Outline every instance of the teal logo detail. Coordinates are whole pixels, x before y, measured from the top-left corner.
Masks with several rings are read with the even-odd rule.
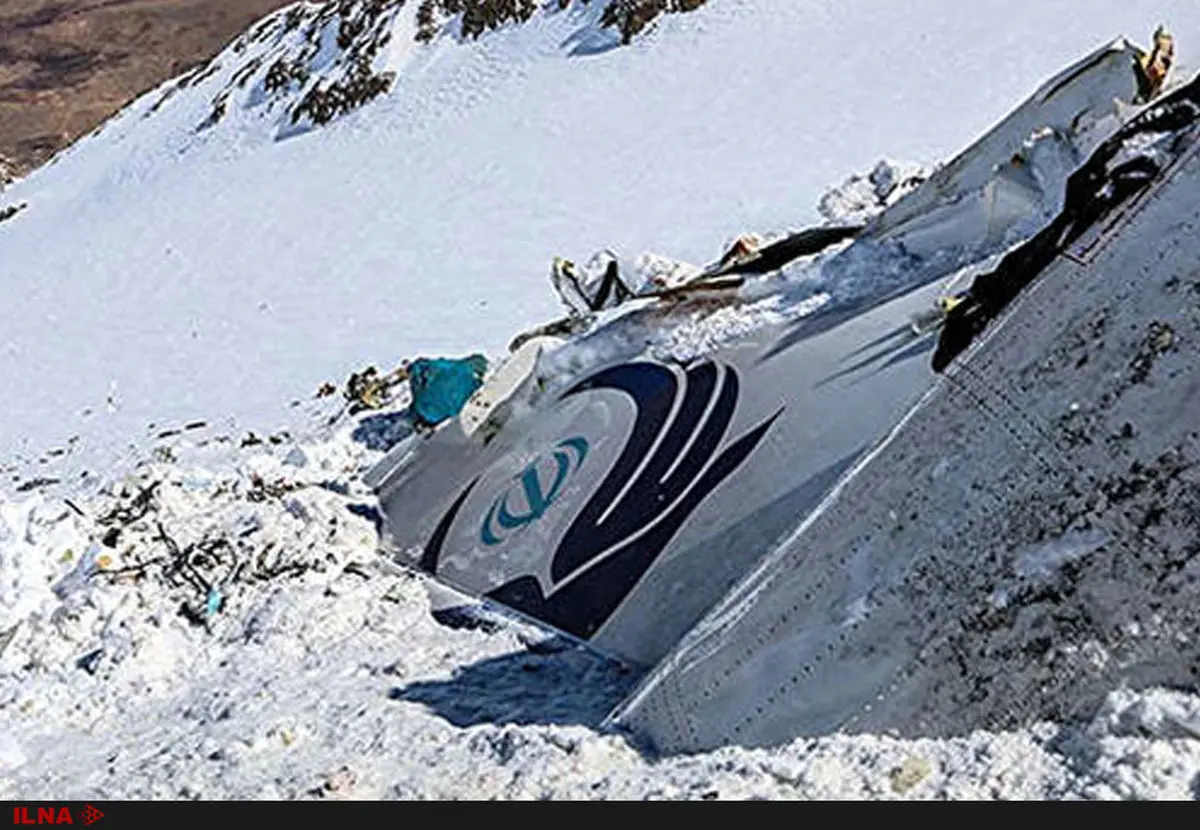
[[[539,457],[513,478],[515,484],[495,499],[486,515],[480,531],[481,541],[487,546],[494,546],[503,542],[507,533],[516,531],[541,519],[555,502],[570,476],[580,468],[589,451],[589,443],[581,435],[557,442],[551,454]],[[524,504],[511,502],[510,497],[519,489]]]

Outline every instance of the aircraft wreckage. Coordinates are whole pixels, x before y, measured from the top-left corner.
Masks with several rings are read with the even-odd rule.
[[[609,720],[664,753],[697,751],[732,743],[757,747],[839,730],[944,736],[1088,715],[1108,691],[1123,685],[1197,687],[1200,649],[1200,80],[1147,78],[1147,53],[1120,39],[1064,70],[953,161],[854,233],[805,231],[631,306],[603,324],[564,340],[528,339],[457,417],[394,448],[369,475],[385,516],[383,548],[446,586],[505,607],[648,672]],[[703,309],[714,284],[733,305],[770,289],[797,301],[822,295],[808,312],[682,360],[648,354],[641,334],[690,309]]]

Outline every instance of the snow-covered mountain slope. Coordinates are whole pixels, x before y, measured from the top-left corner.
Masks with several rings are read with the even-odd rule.
[[[596,725],[637,679],[625,670],[502,619],[479,615],[476,628],[448,628],[433,621],[425,589],[413,575],[393,571],[377,557],[359,472],[380,456],[368,446],[387,429],[388,414],[373,412],[311,439],[222,450],[181,447],[181,462],[148,459],[133,479],[70,506],[38,493],[0,513],[0,573],[23,578],[20,625],[0,609],[0,799],[422,798],[774,798],[1195,798],[1200,767],[1200,700],[1165,690],[1114,692],[1090,724],[1066,728],[1049,722],[1015,733],[979,733],[956,739],[903,740],[873,735],[834,735],[767,750],[727,749],[652,761],[620,735],[603,732]]]
[[[900,7],[854,2],[715,0],[690,13],[663,16],[625,47],[614,48],[615,29],[601,27],[602,4],[551,4],[525,22],[464,39],[452,20],[428,44],[416,40],[420,4],[349,3],[389,9],[340,46],[339,3],[285,9],[252,29],[205,69],[144,96],[105,128],[4,193],[2,206],[28,205],[0,226],[0,262],[8,297],[0,310],[0,380],[10,396],[0,434],[0,459],[26,459],[5,488],[108,466],[127,444],[197,419],[269,430],[289,423],[288,403],[368,363],[389,367],[413,353],[500,352],[513,333],[559,312],[545,277],[554,253],[581,258],[604,246],[631,254],[649,249],[695,261],[711,259],[734,234],[810,220],[823,187],[886,156],[930,162],[959,149],[1064,62],[1121,32],[1148,33],[1163,15],[1181,32],[1200,30],[1200,13],[1191,3],[1103,2],[1082,18],[1072,2],[953,4],[932,0]],[[364,59],[380,77],[392,72],[390,91],[316,130],[291,115],[316,85],[346,84]],[[308,74],[288,87],[266,79],[283,58]],[[55,472],[60,457],[37,463],[51,449],[69,450],[75,466]]]
[[[597,3],[560,8],[556,0],[528,21],[463,39],[453,19],[427,44],[417,38],[419,4],[350,3],[388,13],[350,39],[366,45],[392,35],[367,61],[390,89],[319,126],[293,114],[313,89],[356,77],[326,3],[272,16],[202,71],[148,94],[105,128],[0,195],[0,207],[27,205],[0,225],[0,267],[8,299],[0,308],[0,378],[9,397],[0,431],[0,703],[0,797],[62,797],[1196,797],[1200,771],[1196,697],[1165,692],[1115,693],[1088,730],[1044,724],[1023,732],[938,741],[836,736],[761,752],[736,749],[654,762],[596,726],[635,678],[521,626],[480,616],[477,631],[436,625],[423,586],[377,558],[371,499],[360,478],[404,427],[393,411],[336,419],[338,398],[287,405],[371,362],[386,369],[414,353],[502,352],[512,334],[560,313],[545,276],[553,253],[582,259],[602,246],[710,261],[736,232],[793,226],[861,206],[853,180],[838,198],[818,199],[827,185],[886,156],[932,163],[958,150],[1069,60],[1122,32],[1145,37],[1162,16],[1179,32],[1184,61],[1200,16],[1192,3],[1096,2],[1082,18],[1077,3],[909,3],[713,0],[690,14],[667,16],[619,49]],[[268,92],[265,79],[282,58],[308,72]],[[315,53],[304,20],[319,24]]]

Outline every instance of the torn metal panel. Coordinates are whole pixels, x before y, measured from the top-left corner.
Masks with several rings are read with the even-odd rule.
[[[1200,388],[1200,156],[1177,146],[1182,162],[1084,265],[1062,255],[1024,283],[972,346],[872,452],[867,454],[793,534],[708,614],[611,719],[667,752],[693,752],[727,744],[770,745],[838,730],[946,736],[1088,717],[1106,693],[1121,685],[1197,687],[1200,646]]]
[[[429,437],[416,436],[394,451],[369,475],[386,517],[385,546],[400,560],[457,590],[501,604],[608,654],[648,666],[660,661],[696,623],[768,554],[823,521],[821,509],[872,463],[905,414],[940,387],[930,358],[939,342],[935,327],[913,325],[943,297],[938,278],[1030,238],[1054,218],[1042,214],[1061,202],[1067,176],[1085,161],[1077,151],[1112,135],[1136,109],[1114,109],[1113,98],[1136,95],[1128,45],[1118,44],[1099,51],[1050,84],[953,164],[955,178],[929,180],[862,231],[834,229],[785,240],[751,270],[773,267],[856,234],[854,241],[822,263],[817,277],[834,283],[857,270],[869,277],[852,301],[836,302],[784,325],[764,328],[692,360],[648,358],[640,331],[662,326],[665,311],[652,303],[570,340],[530,366],[520,393],[506,397],[504,419],[486,430],[454,418]],[[1051,136],[1030,151],[1030,168],[994,170],[994,160],[1049,124]],[[871,585],[877,563],[867,553],[852,566],[857,585]],[[861,678],[890,669],[866,656],[856,670]],[[916,256],[918,236],[937,248],[941,259]],[[823,705],[830,723],[842,717],[835,698]],[[991,200],[981,215],[966,193]],[[887,636],[903,637],[905,628],[897,623]],[[778,628],[810,620],[786,617]]]

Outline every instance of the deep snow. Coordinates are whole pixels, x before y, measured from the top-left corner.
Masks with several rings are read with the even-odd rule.
[[[0,552],[27,575],[23,621],[0,645],[0,799],[206,798],[1195,798],[1200,784],[1200,704],[1196,697],[1167,691],[1115,692],[1090,725],[1068,728],[1047,723],[1013,734],[977,733],[960,739],[907,741],[873,735],[833,735],[769,750],[727,749],[654,761],[620,735],[603,733],[596,726],[637,678],[579,650],[556,650],[556,641],[522,625],[485,615],[483,629],[451,629],[434,622],[420,578],[394,570],[375,556],[372,522],[348,509],[367,500],[357,478],[379,454],[362,443],[388,419],[374,412],[305,444],[281,443],[218,452],[177,442],[180,462],[148,464],[114,493],[76,504],[88,518],[39,495],[2,518]],[[182,548],[223,538],[232,546],[208,560],[192,558],[196,575],[221,585],[219,608],[206,615],[205,593],[183,577],[168,579],[166,563],[150,564],[136,582],[95,574],[96,567],[118,572],[171,553],[164,536]],[[103,529],[120,529],[114,548],[95,541]],[[138,516],[138,494],[160,481]],[[179,611],[184,602],[198,618],[192,623]]]
[[[636,678],[579,651],[554,652],[528,627],[453,631],[431,620],[424,586],[379,561],[361,474],[378,455],[374,439],[392,422],[383,412],[325,426],[337,399],[289,404],[371,362],[385,369],[414,354],[501,353],[513,334],[561,313],[546,276],[554,253],[582,259],[604,246],[708,262],[738,233],[814,222],[824,187],[886,155],[929,164],[954,154],[1063,65],[1122,32],[1143,41],[1161,18],[1174,26],[1186,62],[1200,9],[1187,2],[1095,2],[1082,17],[1077,3],[714,0],[695,13],[665,18],[630,47],[596,51],[595,8],[547,14],[465,44],[446,34],[426,48],[403,46],[412,24],[402,12],[385,62],[399,74],[393,92],[325,127],[295,134],[246,87],[215,126],[197,132],[217,95],[255,50],[222,56],[220,70],[167,98],[157,89],[50,165],[4,191],[0,203],[30,206],[0,226],[0,261],[10,300],[0,307],[0,376],[10,400],[0,429],[0,731],[0,796],[13,798],[198,797],[1200,797],[1200,707],[1191,695],[1116,692],[1089,730],[1045,725],[1020,733],[905,742],[882,736],[833,736],[764,752],[735,749],[655,762],[595,726]],[[708,318],[668,336],[671,350],[703,349],[713,337],[777,319],[767,303],[735,319]],[[95,572],[147,564],[143,580],[114,584]],[[191,542],[208,557],[171,570]],[[1028,560],[1033,569],[1064,552],[1037,551]],[[248,428],[273,441],[240,447]]]
[[[559,312],[546,280],[553,254],[581,259],[606,246],[631,256],[648,249],[695,262],[711,260],[736,233],[806,223],[824,187],[886,155],[930,164],[957,152],[1062,65],[1120,33],[1144,40],[1161,17],[1181,33],[1181,61],[1188,61],[1189,32],[1200,31],[1200,9],[1188,2],[1100,2],[1081,17],[1074,2],[870,3],[860,0],[715,0],[693,13],[667,16],[629,47],[593,52],[578,45],[595,39],[599,4],[544,14],[464,44],[447,33],[423,48],[410,45],[416,3],[402,9],[380,63],[398,73],[394,91],[322,129],[279,140],[285,119],[252,81],[240,90],[233,80],[259,50],[288,50],[298,31],[227,53],[149,115],[171,85],[147,94],[120,117],[0,197],[30,206],[0,227],[0,265],[10,290],[0,312],[0,382],[10,395],[0,438],[0,459],[28,458],[21,482],[41,474],[38,454],[68,445],[80,469],[103,464],[147,432],[201,418],[272,430],[288,422],[288,403],[371,362],[386,368],[415,353],[501,352],[511,334]],[[232,86],[225,119],[203,131],[214,97]],[[334,47],[327,35],[314,65],[326,68]]]

